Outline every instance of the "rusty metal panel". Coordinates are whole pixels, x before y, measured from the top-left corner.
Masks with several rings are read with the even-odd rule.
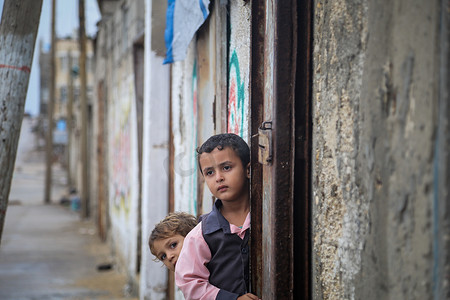
[[[258,145],[256,137],[260,125],[263,121],[264,81],[264,48],[265,26],[265,8],[264,1],[256,1],[252,3],[252,14],[251,18],[252,22],[251,26],[252,30],[251,46],[251,86],[250,109],[250,124],[249,124],[251,140],[250,139],[251,155],[251,221],[252,219],[250,240],[251,250],[251,279],[252,293],[261,297],[262,293],[262,272],[263,268],[262,257],[262,178],[262,165],[258,163]]]
[[[272,134],[273,158],[272,163],[263,166],[263,226],[262,230],[263,240],[263,299],[293,299],[293,280],[294,272],[293,249],[294,234],[293,229],[293,183],[294,173],[293,156],[294,144],[293,119],[296,55],[296,36],[292,8],[296,6],[296,2],[266,0],[266,16],[264,73],[265,79],[264,114],[264,121],[272,121]]]
[[[311,299],[310,282],[310,258],[311,260],[310,231],[311,171],[312,127],[312,119],[311,110],[312,102],[311,98],[312,82],[312,12],[313,2],[309,0],[299,0],[297,8],[297,58],[295,82],[295,98],[294,117],[295,129],[294,184],[294,254],[294,299]]]
[[[272,214],[273,210],[271,197],[273,188],[271,182],[272,177],[271,174],[272,165],[264,165],[262,168],[263,172],[262,179],[262,265],[263,269],[262,274],[262,293],[261,297],[264,299],[276,299],[275,281],[271,279],[276,270],[273,270],[275,262],[273,254],[275,246],[272,244],[277,242],[274,238]],[[272,111],[274,92],[274,86],[273,77],[275,76],[273,67],[274,45],[275,47],[273,16],[274,12],[271,0],[265,0],[265,16],[266,20],[265,25],[264,56],[264,94],[263,117],[263,121],[272,121]],[[284,256],[286,257],[286,252]]]

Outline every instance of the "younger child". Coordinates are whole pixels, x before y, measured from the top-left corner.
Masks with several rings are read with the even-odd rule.
[[[175,275],[176,284],[182,291],[186,299],[190,300],[195,299],[209,300],[214,299],[259,299],[256,295],[249,293],[249,247],[248,243],[250,223],[249,183],[250,173],[250,149],[243,139],[234,134],[220,134],[210,137],[197,151],[199,168],[209,189],[216,199],[213,209],[209,214],[204,215],[201,221],[185,238],[182,250],[178,259]]]
[[[174,212],[176,213],[171,213],[156,225],[149,238],[149,247],[151,252],[158,260],[162,261],[167,268],[174,273],[175,268],[183,243],[185,237],[198,223],[195,216],[182,212]]]

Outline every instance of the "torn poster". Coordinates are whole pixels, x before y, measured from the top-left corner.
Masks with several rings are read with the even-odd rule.
[[[168,5],[166,18],[165,41],[167,52],[163,64],[171,63],[182,60],[185,58],[188,46],[199,27],[202,25],[209,15],[209,7],[210,0],[168,0]]]

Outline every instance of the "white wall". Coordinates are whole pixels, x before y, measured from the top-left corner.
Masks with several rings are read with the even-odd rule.
[[[157,56],[155,51],[151,48],[152,30],[151,26],[152,6],[152,0],[145,0],[145,55],[144,88],[143,146],[142,187],[142,253],[140,287],[140,299],[166,299],[167,269],[159,262],[154,262],[148,246],[148,238],[155,225],[167,215],[168,209],[168,190],[169,126],[170,66],[162,64],[163,57]]]
[[[183,211],[196,214],[197,192],[197,166],[195,156],[195,150],[197,146],[197,83],[195,49],[195,38],[189,47],[185,60],[173,63],[172,82],[172,116],[174,152],[174,183],[175,211]]]

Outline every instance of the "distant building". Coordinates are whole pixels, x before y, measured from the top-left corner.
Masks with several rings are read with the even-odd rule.
[[[55,46],[55,84],[53,118],[53,139],[54,153],[60,163],[68,167],[70,173],[70,177],[76,182],[79,176],[78,172],[79,168],[79,150],[78,141],[81,125],[79,121],[81,117],[79,97],[80,95],[80,79],[78,73],[78,59],[80,55],[79,46],[79,42],[77,38],[69,37],[67,38],[57,38]],[[39,124],[42,135],[45,135],[48,121],[48,105],[51,95],[50,91],[51,87],[51,58],[50,49],[46,49],[41,43],[39,56],[40,70],[40,113]],[[88,110],[89,112],[93,96],[93,74],[94,66],[93,39],[87,39],[86,52],[87,92]],[[72,82],[72,123],[67,125],[69,108],[70,86]],[[70,147],[70,155],[67,155],[67,147]]]
[[[78,69],[79,47],[78,39],[70,38],[56,39],[55,58],[55,89],[54,116],[55,121],[67,118],[68,91],[71,77],[73,81],[74,100],[74,112],[78,109],[79,89],[80,84],[78,75],[76,73]],[[41,43],[39,56],[40,72],[40,107],[41,115],[47,115],[47,108],[50,96],[51,73],[50,56],[49,49],[45,49]],[[87,95],[88,103],[91,102],[93,90],[92,84],[93,80],[93,41],[88,38],[86,47],[87,53],[86,67],[87,75]],[[71,57],[72,63],[70,67],[69,64]]]
[[[41,40],[39,44],[39,55],[40,77],[40,115],[47,115],[47,110],[50,94],[49,89],[50,91],[50,69],[51,71],[50,62],[50,53],[44,49],[43,41]]]
[[[56,90],[55,93],[54,120],[66,119],[67,115],[68,93],[70,81],[72,77],[73,83],[74,99],[73,97],[74,112],[76,112],[79,104],[78,104],[80,85],[80,81],[77,73],[78,69],[78,59],[80,55],[79,50],[79,43],[77,39],[68,38],[64,39],[56,39],[55,66],[56,73],[55,76],[55,86]],[[87,39],[86,52],[87,92],[87,98],[89,105],[91,102],[93,89],[92,85],[93,79],[93,45],[92,40]],[[69,65],[71,57],[72,65]]]

